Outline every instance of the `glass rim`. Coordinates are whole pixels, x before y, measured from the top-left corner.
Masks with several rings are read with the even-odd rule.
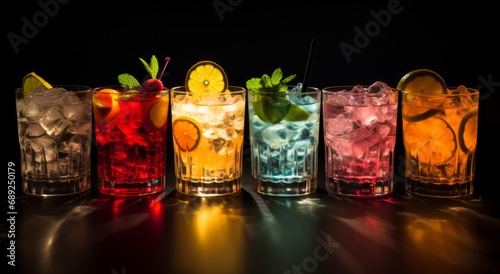
[[[81,85],[63,84],[59,84],[61,85],[52,85],[52,89],[57,88],[63,88],[71,92],[88,92],[93,90],[93,88],[89,86]],[[25,91],[20,87],[15,90],[17,94]],[[51,90],[49,89],[48,89],[46,90]]]
[[[265,92],[260,91],[256,91],[251,89],[248,89],[249,93],[250,93],[253,95],[274,95],[279,94],[277,95],[289,94],[308,95],[313,94],[315,95],[321,92],[321,89],[318,88],[313,86],[308,86],[307,89],[307,91],[298,93],[291,93],[291,91],[290,89],[285,92],[269,92],[263,91]],[[297,85],[288,85],[289,88],[292,88],[296,86]]]
[[[188,91],[187,87],[185,85],[181,85],[179,86],[175,86],[170,89],[170,92],[174,93],[193,94],[199,94],[196,92]],[[233,94],[246,93],[246,88],[242,86],[230,85],[228,85],[227,89]]]
[[[402,91],[400,92],[404,95],[408,95],[422,97],[442,97],[446,98],[461,97],[476,96],[480,95],[480,94],[479,90],[472,88],[465,88],[470,92],[468,93],[457,94],[441,93],[434,93],[418,92],[414,92]],[[459,87],[451,86],[447,86],[448,91],[449,90],[453,90],[457,88]]]
[[[327,93],[334,93],[342,91],[348,91],[352,90],[353,87],[358,86],[362,86],[363,88],[367,88],[371,86],[372,85],[335,85],[331,86],[327,86],[322,88],[322,92]],[[398,89],[390,86],[391,92],[398,92]],[[365,93],[349,93],[352,94],[367,94]],[[369,93],[372,94],[378,94],[376,93]]]
[[[116,95],[118,95],[124,92],[125,87],[118,85],[110,85],[108,86],[99,86],[92,89],[92,91],[94,94],[98,92],[109,93],[111,93],[113,92],[101,91],[104,89],[110,89],[115,90],[121,92]],[[164,88],[162,91],[149,91],[146,93],[151,94],[158,94],[167,93],[169,92],[169,88],[165,87]],[[116,94],[117,93],[113,93],[114,94]]]

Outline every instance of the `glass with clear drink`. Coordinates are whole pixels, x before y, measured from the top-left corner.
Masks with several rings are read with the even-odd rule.
[[[24,192],[31,195],[44,196],[53,196],[79,193],[90,189],[91,183],[91,163],[92,115],[91,88],[84,86],[71,86],[58,85],[60,86],[40,87],[28,92],[21,88],[16,91],[16,100],[19,142],[21,153],[22,187]]]

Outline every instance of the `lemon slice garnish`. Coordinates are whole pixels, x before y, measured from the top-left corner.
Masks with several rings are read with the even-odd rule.
[[[398,83],[397,88],[399,90],[404,91],[410,96],[420,94],[447,94],[447,90],[445,82],[441,76],[432,70],[426,69],[418,69],[410,72],[403,76]],[[422,97],[426,100],[425,105],[421,108],[411,108],[412,112],[403,111],[402,116],[403,119],[410,122],[415,122],[423,120],[433,116],[441,112],[442,110],[442,104],[445,100],[445,97],[435,96],[437,97]],[[407,101],[412,100],[409,97]]]
[[[200,93],[221,93],[226,91],[228,87],[228,80],[225,72],[221,66],[214,62],[206,60],[207,61],[201,61],[195,64],[188,70],[185,83],[186,87],[189,92]]]

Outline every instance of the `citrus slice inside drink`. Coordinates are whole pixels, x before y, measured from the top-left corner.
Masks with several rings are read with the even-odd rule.
[[[93,97],[95,118],[98,122],[106,124],[114,120],[117,116],[120,110],[119,102],[116,99],[120,93],[118,90],[113,89],[105,88],[96,93]]]
[[[287,114],[284,118],[284,120],[291,122],[302,121],[309,119],[310,113],[303,109],[302,107],[295,105],[292,104]]]
[[[164,96],[155,100],[151,102],[153,103],[146,104],[143,111],[146,113],[146,117],[154,128],[162,128],[165,124],[167,120],[168,116],[169,106],[169,96]]]
[[[22,84],[22,89],[24,92],[24,97],[28,97],[31,92],[37,88],[42,87],[49,89],[54,88],[50,84],[41,77],[35,73],[31,72],[26,75],[23,79]]]
[[[180,116],[175,118],[172,124],[173,138],[175,142],[181,151],[192,151],[197,147],[202,134],[202,130],[201,126],[197,121],[190,117],[186,116]]]
[[[228,87],[228,83],[227,76],[225,72],[221,66],[216,63],[212,61],[207,60],[205,61],[200,61],[195,64],[188,70],[185,84],[188,91],[198,93],[203,93],[207,92],[212,93],[221,93],[226,91]]]
[[[451,159],[455,155],[457,148],[457,138],[451,126],[442,118],[435,116],[421,121],[408,123],[405,127],[403,136],[405,145],[410,153],[412,157],[418,158],[419,162],[425,162],[434,165],[438,165]]]
[[[470,151],[474,150],[477,140],[477,134],[478,114],[478,110],[476,109],[469,112],[463,117],[459,126],[458,133],[458,138],[460,149],[466,154]]]
[[[446,85],[442,77],[434,71],[427,69],[418,69],[410,72],[403,76],[398,83],[397,88],[399,90],[407,92],[409,98],[405,101],[411,101],[417,98],[412,96],[413,93],[417,96],[419,94],[447,94],[447,90]],[[410,122],[415,122],[423,120],[433,116],[442,111],[441,105],[446,100],[445,96],[427,97],[424,96],[419,99],[425,98],[426,102],[421,103],[422,108],[412,108],[411,112],[407,111],[402,112],[402,118]]]

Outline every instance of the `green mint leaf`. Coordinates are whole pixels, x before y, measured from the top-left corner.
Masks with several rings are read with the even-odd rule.
[[[284,83],[280,83],[277,87],[278,87],[278,90],[276,91],[281,92],[286,92],[288,89],[288,85]]]
[[[149,65],[144,59],[140,58],[139,58],[145,68],[148,72],[152,79],[156,79],[159,70],[159,66],[158,61],[155,55],[152,55]]]
[[[290,76],[289,76],[281,81],[281,83],[286,84],[295,78],[296,75],[295,74]]]
[[[273,86],[277,85],[279,84],[281,79],[282,79],[283,75],[281,68],[278,68],[274,70],[273,73],[271,77],[271,82]]]
[[[262,87],[261,83],[261,79],[259,78],[251,78],[253,79],[249,79],[246,83],[246,86],[248,90],[250,90],[259,91]]]
[[[295,78],[295,74],[287,77],[283,80],[283,73],[281,68],[277,68],[272,73],[271,77],[267,74],[263,74],[261,78],[252,78],[247,81],[247,88],[254,91],[261,92],[285,92],[289,89],[287,83],[288,83]]]
[[[271,78],[266,74],[264,74],[261,78],[261,84],[264,89],[271,89],[273,86]]]
[[[128,89],[133,89],[141,86],[141,85],[135,77],[129,74],[125,73],[123,74],[118,75],[118,80],[120,84],[124,87]]]

